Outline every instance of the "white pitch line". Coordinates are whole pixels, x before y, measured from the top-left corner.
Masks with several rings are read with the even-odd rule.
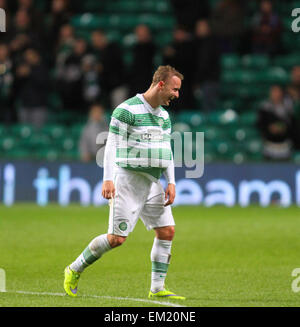
[[[157,304],[165,306],[176,307],[186,307],[186,306],[173,303],[169,302],[162,302],[154,300],[148,300],[136,298],[122,297],[105,296],[91,295],[81,295],[81,297],[87,297],[100,299],[104,299],[123,300],[128,301],[141,302],[151,304]],[[38,295],[59,296],[66,296],[66,294],[64,293],[41,292],[23,291],[11,291],[7,290],[6,293],[13,293],[29,295]]]

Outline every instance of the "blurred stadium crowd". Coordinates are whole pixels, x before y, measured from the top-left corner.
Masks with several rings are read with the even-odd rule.
[[[6,32],[0,35],[0,158],[30,158],[46,160],[71,159],[94,160],[99,146],[95,144],[96,135],[102,131],[106,131],[110,115],[115,106],[127,98],[143,91],[149,86],[154,69],[161,64],[171,64],[185,76],[180,98],[171,105],[170,112],[175,131],[205,131],[205,161],[225,160],[240,163],[247,161],[280,160],[300,162],[300,48],[299,35],[291,30],[291,10],[300,6],[300,1],[240,0],[93,0],[0,0],[0,8],[5,9],[7,22]],[[191,152],[198,150],[191,145]]]

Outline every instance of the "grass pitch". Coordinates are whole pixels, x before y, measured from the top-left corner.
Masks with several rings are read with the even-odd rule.
[[[26,204],[9,207],[0,206],[0,267],[6,271],[6,293],[0,293],[0,306],[6,307],[25,306],[98,306],[111,307],[170,306],[169,302],[157,303],[147,299],[150,284],[151,268],[150,253],[154,236],[153,231],[148,232],[140,220],[133,232],[122,246],[104,255],[101,259],[85,270],[79,282],[79,294],[77,298],[71,298],[63,295],[63,273],[65,266],[71,263],[94,237],[107,231],[108,215],[108,207],[81,207],[76,205],[65,208],[53,205],[42,208]],[[175,301],[171,303],[189,306],[300,306],[300,294],[292,291],[291,284],[294,279],[291,275],[293,269],[300,267],[299,209],[295,207],[285,209],[273,207],[269,208],[250,207],[246,208],[204,207],[174,207],[173,212],[176,223],[176,233],[172,249],[172,257],[166,282],[170,289],[187,297],[187,301]]]

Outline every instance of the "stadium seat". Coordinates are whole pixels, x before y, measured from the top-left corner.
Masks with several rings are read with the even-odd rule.
[[[27,124],[16,124],[11,127],[11,130],[13,134],[14,135],[18,138],[26,139],[27,138],[31,137],[31,136],[33,133],[35,128],[31,125]]]
[[[49,136],[44,134],[41,132],[37,132],[35,133],[34,133],[29,137],[25,139],[21,139],[19,140],[19,144],[27,148],[35,151],[39,151],[39,150],[50,146],[51,142],[51,140]]]
[[[290,52],[295,51],[300,49],[300,45],[299,45],[297,33],[291,33],[291,31],[286,31],[282,36],[282,41],[283,47],[289,51]]]
[[[62,138],[60,142],[60,146],[63,151],[68,151],[66,152],[73,150],[78,146],[77,141],[78,140],[73,137],[69,136]]]
[[[172,8],[170,2],[168,1],[157,1],[155,2],[154,3],[156,12],[162,14],[168,14],[172,12]],[[151,2],[153,1],[149,1],[147,2]]]
[[[242,126],[255,126],[255,125],[257,118],[257,112],[253,111],[249,111],[245,112],[242,112],[239,117],[239,121]]]
[[[178,132],[182,133],[187,132],[191,132],[191,127],[186,123],[182,122],[178,122],[174,124],[173,123],[172,130],[174,132]]]
[[[252,99],[252,100],[264,97],[269,94],[269,86],[264,87],[262,86],[258,87],[257,85],[253,84],[249,84],[247,85],[239,85],[235,88],[230,87],[232,88],[226,90],[227,92],[233,96],[237,96],[241,99]]]
[[[39,160],[45,160],[50,162],[58,160],[60,157],[60,153],[58,149],[49,147],[51,148],[48,148],[40,149],[36,154],[35,158]]]
[[[237,152],[233,154],[232,159],[232,161],[236,164],[241,164],[247,161],[249,158],[246,152],[241,151],[237,151]]]
[[[224,159],[224,158],[229,156],[227,155],[231,155],[231,151],[232,153],[233,151],[234,146],[233,145],[234,143],[230,141],[226,140],[216,140],[210,143],[214,146],[214,147],[219,157]]]
[[[76,161],[80,159],[80,155],[77,147],[76,147],[72,149],[64,152],[61,154],[61,158],[64,160],[74,160]]]
[[[228,133],[233,141],[234,141],[242,142],[246,140],[252,139],[259,136],[258,130],[256,128],[246,127],[234,127],[229,129]]]
[[[209,142],[205,142],[204,147],[204,159],[205,163],[209,163],[213,161],[216,161],[218,157],[218,154],[216,150],[215,149],[214,145]]]
[[[80,123],[78,124],[74,124],[74,125],[70,127],[69,132],[69,134],[70,136],[78,139],[80,136],[84,126],[85,125]]]
[[[18,142],[17,143],[17,138],[13,136],[2,136],[0,140],[0,148],[4,153],[13,149],[17,146]]]
[[[249,55],[249,54],[241,57],[241,63],[244,68],[251,69],[265,69],[270,63],[269,57],[265,55]]]
[[[77,30],[77,28],[84,29],[82,28],[93,30],[91,29],[103,28],[107,27],[109,24],[109,17],[106,15],[102,15],[100,16],[96,14],[88,13],[83,13],[85,14],[75,15],[71,18],[71,23]]]
[[[232,70],[238,68],[240,64],[240,58],[238,55],[234,54],[223,54],[221,58],[221,64],[222,70]]]
[[[299,53],[292,53],[287,55],[281,56],[276,56],[273,61],[273,65],[275,65],[283,68],[289,70],[294,66],[297,65],[299,65]]]
[[[238,115],[235,111],[231,109],[226,109],[228,110],[220,111],[215,111],[208,114],[208,122],[212,124],[219,125],[234,125],[238,123]]]
[[[66,133],[66,129],[64,126],[60,125],[46,125],[46,126],[42,128],[42,132],[47,135],[51,137],[52,139],[56,140],[62,138]]]
[[[4,153],[4,157],[6,157],[10,159],[14,159],[18,160],[23,159],[29,159],[33,158],[33,155],[30,149],[22,148],[16,146],[16,147],[9,150]]]
[[[262,158],[262,142],[260,138],[255,138],[251,140],[244,142],[244,146],[247,153],[249,154],[250,158],[255,159]]]
[[[237,98],[229,98],[231,99],[227,99],[220,102],[220,107],[225,110],[230,109],[235,110],[233,111],[238,111],[243,110],[243,105],[241,99]]]
[[[258,73],[257,74],[257,78],[261,83],[276,84],[287,84],[290,80],[290,76],[286,70],[282,67],[272,67],[264,71],[263,70]]]
[[[200,126],[203,125],[206,119],[205,120],[205,115],[201,113],[193,111],[183,111],[177,115],[177,122],[180,122],[188,124],[191,128],[196,129]]]
[[[214,141],[218,140],[220,141],[227,138],[227,133],[225,129],[223,128],[217,127],[213,125],[211,126],[205,126],[204,130],[204,137],[206,141]]]

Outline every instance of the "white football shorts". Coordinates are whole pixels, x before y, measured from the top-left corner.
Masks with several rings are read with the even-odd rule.
[[[157,227],[174,226],[175,224],[171,208],[170,206],[164,207],[165,199],[165,192],[160,182],[153,182],[145,176],[136,172],[124,169],[118,169],[114,177],[115,197],[109,201],[110,205],[109,221],[108,234],[112,234],[126,237],[131,233],[140,217],[148,231],[149,230]]]

